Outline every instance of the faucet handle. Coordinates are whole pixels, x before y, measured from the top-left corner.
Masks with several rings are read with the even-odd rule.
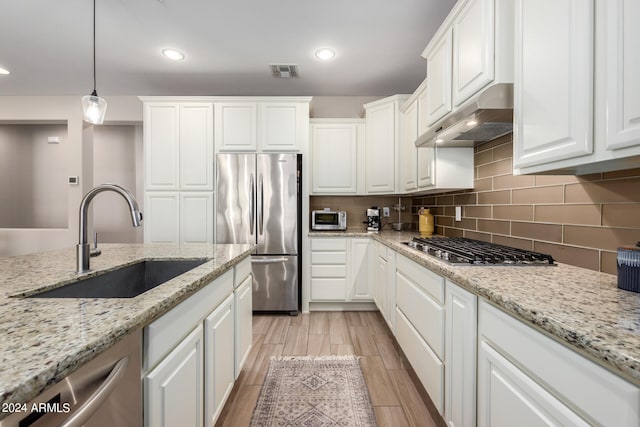
[[[96,257],[100,255],[101,255],[101,250],[97,247],[98,239],[97,235],[98,236],[97,232],[94,232],[94,246],[91,250],[90,248],[90,257]]]

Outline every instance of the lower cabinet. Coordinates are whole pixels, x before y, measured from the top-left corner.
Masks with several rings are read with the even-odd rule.
[[[370,302],[374,300],[373,294],[374,290],[373,282],[371,278],[373,261],[372,249],[373,245],[370,238],[316,237],[311,237],[310,242],[311,253],[310,280],[310,291],[311,301],[318,302]]]
[[[143,329],[143,378],[145,427],[155,427],[184,425],[193,426],[208,426],[213,425],[231,391],[239,370],[250,348],[252,339],[251,332],[251,265],[248,257]],[[234,290],[234,281],[239,283]]]
[[[204,362],[205,388],[205,425],[212,425],[222,409],[224,403],[232,390],[235,379],[234,371],[235,367],[234,348],[234,295],[229,295],[204,321],[204,341],[206,358]]]
[[[145,407],[144,416],[146,426],[177,426],[181,425],[199,427],[203,427],[203,406],[204,400],[203,377],[203,327],[199,325],[149,373],[144,378]]]
[[[625,427],[637,426],[640,412],[640,389],[538,331],[485,302],[479,302],[478,407],[478,427],[523,426],[582,426],[595,425]]]
[[[213,243],[213,192],[191,191],[173,192],[149,191],[145,193],[144,230],[144,237],[145,243]]]
[[[446,310],[445,319],[445,406],[444,417],[449,427],[463,427],[476,425],[476,397],[477,325],[477,296],[461,288],[449,280],[446,280],[445,303]]]

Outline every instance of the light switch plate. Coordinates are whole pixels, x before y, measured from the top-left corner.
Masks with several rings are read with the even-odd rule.
[[[455,209],[455,221],[459,222],[460,220],[461,222],[461,206],[456,206]]]

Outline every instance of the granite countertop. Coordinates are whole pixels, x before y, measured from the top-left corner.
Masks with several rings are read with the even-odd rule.
[[[75,249],[71,248],[21,256],[0,258],[0,392],[0,402],[28,402],[48,386],[57,382],[128,334],[148,324],[251,254],[253,245],[223,245],[201,244],[177,245],[143,244],[102,244],[102,255],[91,259],[91,271],[80,275],[75,272]],[[210,260],[196,268],[134,298],[98,299],[28,299],[17,297],[32,294],[37,290],[54,288],[69,282],[143,260],[158,259],[181,259],[206,258]],[[0,419],[9,414],[0,413]]]
[[[363,230],[350,230],[346,232],[310,232],[309,236],[359,237],[368,236],[429,269],[449,279],[471,292],[489,301],[515,317],[543,331],[557,340],[615,373],[640,386],[640,294],[617,289],[617,276],[559,263],[552,267],[452,266],[434,257],[422,253],[403,244],[417,236],[417,232],[403,232],[385,231],[377,233],[368,233]]]

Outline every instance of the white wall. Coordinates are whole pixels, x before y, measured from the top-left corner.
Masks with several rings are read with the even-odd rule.
[[[363,109],[363,105],[370,102],[383,98],[383,96],[314,96],[311,103],[311,107],[310,118],[358,118],[362,117]]]
[[[80,176],[80,186],[67,186],[66,203],[67,227],[52,229],[0,229],[0,256],[14,255],[72,246],[76,245],[78,240],[78,208],[83,195],[93,186],[93,127],[82,122],[81,96],[56,96],[40,97],[36,96],[16,97],[0,96],[0,123],[22,123],[67,122],[67,136],[68,140],[64,176]],[[137,97],[107,97],[108,106],[105,123],[140,124],[142,120],[142,103]],[[120,206],[114,206],[114,210]]]

